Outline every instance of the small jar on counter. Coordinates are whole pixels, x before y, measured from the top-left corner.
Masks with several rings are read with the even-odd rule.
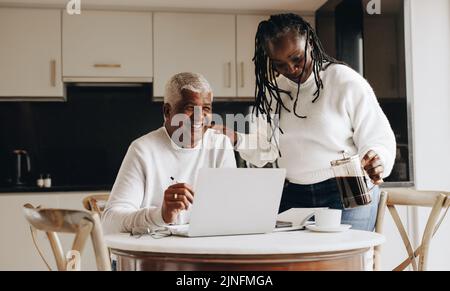
[[[45,179],[44,180],[44,187],[46,188],[50,188],[52,183],[50,174],[47,174]]]
[[[39,178],[38,178],[36,183],[39,188],[43,188],[44,186],[44,179],[42,173]]]

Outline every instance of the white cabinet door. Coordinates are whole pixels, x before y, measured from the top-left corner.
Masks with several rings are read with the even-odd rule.
[[[0,96],[5,97],[63,97],[63,87],[61,75],[61,13],[59,10],[45,9],[28,9],[0,8]]]
[[[172,75],[181,72],[196,72],[202,74],[210,83],[214,92],[214,96],[221,97],[236,97],[235,52],[236,48],[235,27],[235,15],[183,13],[154,13],[154,97],[163,97],[165,84]]]
[[[96,77],[103,78],[142,78],[142,81],[150,81],[153,75],[152,60],[152,13],[105,11],[83,11],[81,15],[73,15],[63,14],[63,58],[64,62],[63,71],[64,80],[70,81],[74,78]]]
[[[237,18],[237,96],[253,99],[255,94],[255,68],[252,60],[254,55],[255,47],[255,38],[259,22],[269,19],[269,16],[253,15],[238,15]]]

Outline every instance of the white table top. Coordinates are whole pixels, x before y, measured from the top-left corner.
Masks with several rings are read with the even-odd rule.
[[[320,253],[325,252],[342,251],[372,247],[384,243],[386,238],[383,235],[371,232],[354,230],[350,230],[340,233],[322,233],[307,231],[295,231],[253,235],[226,236],[206,237],[189,238],[172,236],[158,239],[155,239],[147,235],[137,238],[124,233],[105,236],[106,244],[110,247],[114,249],[143,252],[187,254],[249,255]]]

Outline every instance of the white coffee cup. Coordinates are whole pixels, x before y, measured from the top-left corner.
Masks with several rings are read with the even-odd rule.
[[[319,209],[315,211],[315,225],[320,228],[338,228],[341,224],[341,220],[342,210],[336,209]]]

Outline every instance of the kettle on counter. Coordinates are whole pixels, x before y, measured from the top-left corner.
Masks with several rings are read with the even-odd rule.
[[[24,150],[13,150],[12,163],[11,182],[13,186],[22,186],[26,185],[30,176],[31,172],[31,163],[29,154]]]

